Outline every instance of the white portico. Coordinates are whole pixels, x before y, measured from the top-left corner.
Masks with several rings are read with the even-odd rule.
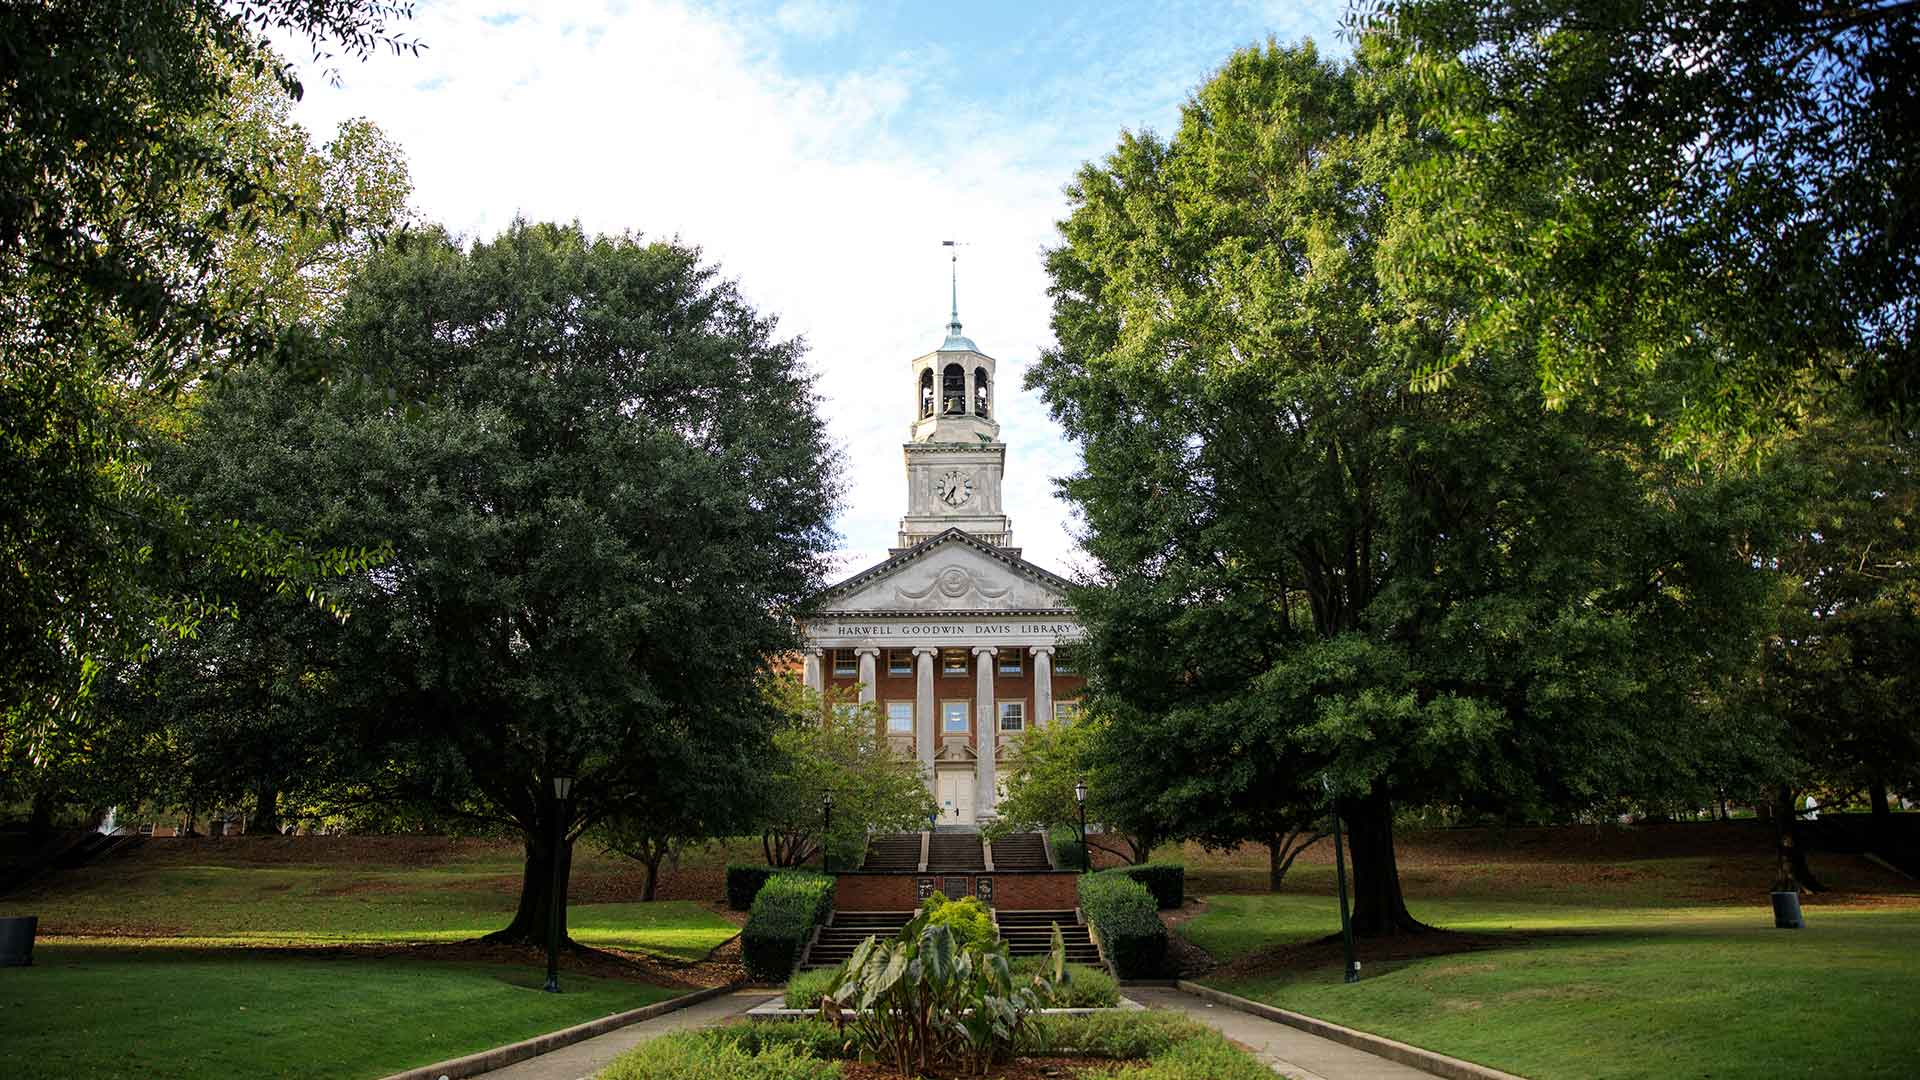
[[[949,824],[992,819],[1002,773],[1025,732],[1072,718],[1083,680],[1056,665],[1056,650],[1081,636],[1061,577],[1020,557],[1000,500],[1006,453],[994,411],[995,361],[962,335],[956,305],[943,346],[910,362],[914,409],[905,454],[909,504],[890,558],[825,590],[805,622],[804,678],[816,691],[857,689],[858,700],[880,706],[893,745],[918,759]]]

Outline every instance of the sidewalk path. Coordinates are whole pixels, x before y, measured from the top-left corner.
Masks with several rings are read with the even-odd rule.
[[[777,993],[761,989],[735,991],[647,1021],[643,1021],[482,1075],[479,1080],[583,1080],[592,1076],[624,1052],[649,1039],[670,1032],[710,1026],[733,1018],[762,1003],[780,997]]]
[[[1433,1074],[1223,1005],[1216,1005],[1179,989],[1128,986],[1121,993],[1149,1008],[1180,1012],[1217,1029],[1228,1038],[1252,1049],[1261,1061],[1292,1080],[1432,1080]]]

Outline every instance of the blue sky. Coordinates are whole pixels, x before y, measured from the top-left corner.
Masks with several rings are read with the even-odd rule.
[[[1311,36],[1327,51],[1345,51],[1336,34],[1341,5],[1304,3],[839,3],[823,0],[753,3],[641,0],[533,4],[420,2],[410,32],[429,47],[419,58],[386,56],[342,68],[337,88],[312,71],[297,116],[324,139],[347,116],[370,116],[407,150],[418,213],[471,236],[490,236],[514,216],[579,221],[596,231],[672,236],[699,245],[786,334],[805,338],[827,420],[848,464],[849,497],[838,523],[847,570],[883,558],[906,500],[900,447],[912,416],[908,360],[938,345],[947,314],[946,238],[961,238],[960,307],[967,334],[1000,362],[999,416],[1010,451],[1005,495],[1017,542],[1033,560],[1069,572],[1077,565],[1066,508],[1053,498],[1050,481],[1078,463],[1037,401],[1017,390],[1021,375],[1049,341],[1042,255],[1066,206],[1060,190],[1081,163],[1110,151],[1123,129],[1173,130],[1182,101],[1238,46]]]

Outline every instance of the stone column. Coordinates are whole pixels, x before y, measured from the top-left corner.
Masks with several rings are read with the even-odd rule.
[[[994,811],[997,800],[997,712],[994,683],[996,647],[980,646],[972,649],[976,671],[976,746],[977,757],[975,815],[977,820],[986,820],[997,816]]]
[[[858,657],[858,668],[860,684],[858,701],[864,705],[873,703],[877,697],[877,680],[876,663],[880,650],[876,647],[861,647],[856,650]]]
[[[1030,649],[1033,659],[1033,704],[1034,714],[1029,723],[1030,728],[1050,727],[1053,721],[1052,657],[1055,650],[1053,646],[1035,646]]]
[[[818,648],[811,648],[803,650],[803,680],[806,686],[817,693],[824,693],[823,660],[823,650]]]
[[[917,754],[930,790],[934,790],[935,752],[939,736],[934,694],[934,665],[938,649],[928,646],[919,646],[914,649],[916,664],[916,687],[915,720]]]

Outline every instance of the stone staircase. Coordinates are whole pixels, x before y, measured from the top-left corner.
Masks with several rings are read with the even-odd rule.
[[[1011,835],[991,843],[992,860],[996,871],[1041,871],[1053,869],[1049,860],[1046,839],[1036,831]]]
[[[976,832],[961,833],[936,831],[931,835],[926,870],[931,873],[952,873],[979,872],[986,870],[985,851],[981,836]]]
[[[1051,947],[1052,924],[1059,923],[1068,961],[1097,967],[1101,965],[1099,953],[1091,938],[1088,928],[1077,921],[1075,912],[1071,910],[1048,911],[1034,910],[1030,911],[1000,911],[995,914],[1001,939],[1006,942],[1010,957],[1046,955]]]
[[[835,912],[821,929],[819,935],[808,950],[800,966],[805,969],[829,968],[838,966],[849,958],[862,940],[869,936],[890,937],[898,934],[915,912]]]
[[[922,844],[922,833],[906,833],[879,834],[870,838],[861,869],[869,871],[915,872],[919,867]]]

